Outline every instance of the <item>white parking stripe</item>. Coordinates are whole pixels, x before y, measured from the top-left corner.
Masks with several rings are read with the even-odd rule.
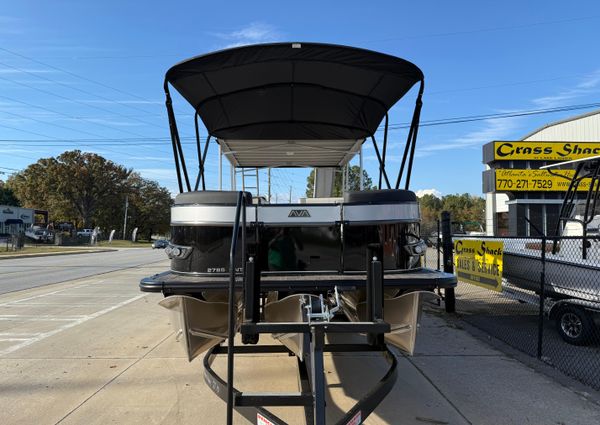
[[[43,315],[9,315],[0,315],[0,321],[4,320],[7,321],[68,321],[77,320],[86,317],[86,315],[67,315],[63,316]]]
[[[78,319],[74,320],[48,332],[42,333],[34,337],[25,340],[21,339],[21,343],[12,346],[0,351],[0,356],[3,356],[52,336],[65,330],[81,324],[87,321],[98,317],[119,308],[146,296],[146,294],[141,294],[134,297],[89,315],[84,316]]]

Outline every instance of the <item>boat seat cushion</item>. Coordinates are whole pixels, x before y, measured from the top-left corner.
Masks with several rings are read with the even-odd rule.
[[[227,191],[207,190],[205,191],[191,191],[178,194],[175,199],[175,205],[197,204],[220,205],[236,205],[239,191]],[[252,196],[250,192],[245,192],[246,204],[248,205],[252,205]]]
[[[406,190],[385,189],[387,190],[354,191],[346,192],[344,194],[344,204],[388,204],[410,202],[417,202],[417,198],[414,192]]]

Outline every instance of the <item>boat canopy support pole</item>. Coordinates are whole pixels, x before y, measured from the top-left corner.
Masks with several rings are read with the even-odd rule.
[[[408,165],[406,171],[406,176],[405,189],[408,190],[410,185],[410,179],[412,170],[414,155],[417,139],[420,118],[420,114],[422,107],[422,98],[424,90],[424,80],[421,80],[420,86],[414,110],[413,117],[409,131],[401,164],[396,182],[395,189],[399,189],[404,172],[407,160],[408,158]]]
[[[576,168],[568,189],[561,205],[554,235],[555,237],[553,241],[553,254],[556,254],[558,241],[557,237],[561,235],[561,228],[566,220],[570,219],[573,210],[580,181],[584,177],[581,174],[583,169],[584,163],[579,163]],[[585,254],[585,244],[584,245],[583,251]],[[585,232],[585,224],[584,227]]]
[[[167,81],[165,79],[164,88],[166,99],[165,103],[166,105],[173,150],[180,194],[183,192],[183,187],[181,175],[181,171],[182,169],[186,185],[188,191],[192,190],[191,189],[184,158],[176,122],[172,105],[172,101],[169,90]],[[180,160],[181,162],[181,170],[180,167]]]
[[[205,191],[206,190],[204,169],[209,145],[211,139],[211,135],[209,134],[205,143],[203,155],[201,152],[201,147],[199,131],[199,125],[198,120],[199,116],[196,112],[194,119],[197,151],[199,167],[199,172],[196,181],[195,185],[194,190],[197,191],[199,186],[199,183],[202,182],[202,190]]]
[[[385,170],[385,165],[383,162],[375,139],[372,135],[371,138],[379,164],[380,168],[380,170],[382,173],[388,189],[390,189],[391,188],[389,180],[387,174]],[[377,188],[381,189],[381,185]]]
[[[386,159],[387,144],[388,132],[388,126],[389,122],[388,117],[388,113],[386,112],[385,118],[384,135],[382,151],[382,159],[383,167],[380,167],[378,185],[379,188],[381,188],[382,180],[383,168],[385,167]],[[389,189],[389,185],[388,183],[388,187]]]

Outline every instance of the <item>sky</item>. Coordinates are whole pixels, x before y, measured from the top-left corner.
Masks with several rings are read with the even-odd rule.
[[[421,122],[522,111],[530,111],[600,102],[600,57],[597,50],[600,37],[600,2],[526,1],[429,1],[411,2],[389,1],[254,1],[250,2],[148,1],[21,0],[0,2],[0,180],[42,158],[55,156],[73,148],[96,153],[141,173],[177,193],[177,187],[162,88],[165,71],[180,60],[220,49],[247,44],[284,41],[309,41],[342,44],[374,50],[401,57],[418,65],[426,75]],[[594,110],[593,108],[441,125],[421,126],[410,188],[418,193],[482,195],[482,145],[494,140],[518,140],[544,124]],[[307,170],[276,170],[272,172],[272,197],[280,202],[304,196]],[[195,169],[192,110],[180,97],[173,100],[190,169]],[[403,128],[389,132],[387,171],[390,176],[397,174],[407,130]],[[416,88],[390,110],[390,125],[406,124],[411,119]],[[208,188],[218,187],[218,154],[214,144],[208,154]],[[370,144],[364,144],[365,167],[371,176],[377,176],[377,160]],[[266,172],[260,173],[261,192],[266,192]],[[229,168],[224,166],[224,180],[229,188]]]

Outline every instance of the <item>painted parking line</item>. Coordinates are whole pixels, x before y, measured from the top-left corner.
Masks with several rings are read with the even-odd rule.
[[[82,318],[86,317],[86,315],[67,315],[63,316],[43,315],[20,315],[4,314],[0,316],[0,321],[63,321],[71,321],[78,320]]]
[[[11,340],[16,341],[21,341],[20,343],[11,346],[3,350],[0,350],[0,356],[3,356],[52,336],[70,328],[77,326],[92,319],[96,318],[119,308],[138,300],[146,296],[146,294],[141,294],[99,311],[88,315],[83,316],[77,319],[73,319],[59,327],[50,331],[39,334],[30,338],[17,339],[17,338]],[[18,320],[18,316],[17,316],[12,320]],[[24,304],[16,304],[20,306]]]

